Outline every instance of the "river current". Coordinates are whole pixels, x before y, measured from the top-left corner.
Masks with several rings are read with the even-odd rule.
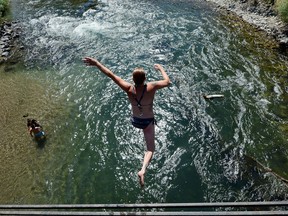
[[[40,120],[48,134],[46,143],[40,146],[30,140],[24,123],[17,128],[20,136],[12,140],[4,139],[6,147],[1,149],[1,203],[140,203],[163,202],[202,202],[280,200],[287,199],[287,186],[279,177],[288,178],[287,167],[287,82],[282,83],[287,74],[287,64],[275,50],[263,46],[268,40],[259,32],[244,33],[242,24],[232,20],[228,20],[213,9],[213,5],[199,0],[136,1],[128,0],[116,1],[104,0],[93,6],[93,1],[27,0],[11,0],[12,14],[22,28],[21,38],[24,48],[25,69],[21,68],[14,75],[32,86],[25,94],[33,94],[29,100],[30,105],[16,112],[19,116],[23,113]],[[152,69],[155,63],[162,64],[172,81],[172,85],[159,91],[156,96],[154,108],[157,121],[156,134],[156,151],[147,171],[144,189],[139,186],[137,172],[141,167],[145,147],[142,132],[132,127],[129,121],[130,109],[125,93],[97,69],[85,66],[81,59],[86,56],[95,57],[122,78],[132,82],[131,73],[135,67],[141,66],[146,70],[148,81],[161,79],[160,73]],[[223,94],[224,98],[209,100],[203,98],[203,94]],[[267,172],[266,167],[272,168],[273,172]]]

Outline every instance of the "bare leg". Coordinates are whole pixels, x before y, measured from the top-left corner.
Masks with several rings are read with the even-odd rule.
[[[138,173],[138,175],[141,187],[142,186],[144,186],[144,176],[147,168],[153,156],[153,154],[155,150],[155,129],[154,124],[151,123],[148,127],[143,130],[146,144],[147,150],[147,151],[144,156],[143,163],[141,170]]]
[[[149,151],[147,151],[144,156],[144,158],[142,168],[138,173],[139,181],[141,186],[144,186],[144,177],[146,170],[147,166],[148,166],[151,159],[153,155],[153,152]]]

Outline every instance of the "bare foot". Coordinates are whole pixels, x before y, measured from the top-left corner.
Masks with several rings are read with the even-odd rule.
[[[142,188],[144,185],[144,174],[146,174],[142,171],[140,171],[138,172],[139,182]]]

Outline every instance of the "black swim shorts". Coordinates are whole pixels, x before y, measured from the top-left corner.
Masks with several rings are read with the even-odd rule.
[[[131,119],[130,119],[133,126],[140,129],[145,129],[152,121],[153,125],[155,123],[155,119],[153,118],[142,118],[144,119],[135,117],[132,116]]]

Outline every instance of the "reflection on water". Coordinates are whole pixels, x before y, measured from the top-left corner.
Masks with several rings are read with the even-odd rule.
[[[208,3],[193,1],[155,1],[135,2],[128,0],[119,2],[103,1],[94,9],[87,7],[83,13],[74,13],[79,8],[85,8],[85,3],[63,4],[58,1],[20,1],[12,3],[15,16],[23,27],[23,42],[27,51],[26,61],[27,75],[45,82],[47,86],[39,86],[43,93],[37,91],[35,113],[49,130],[50,135],[43,149],[35,148],[35,145],[26,145],[10,154],[20,154],[24,161],[9,159],[4,168],[17,167],[10,172],[10,185],[4,184],[6,198],[2,203],[115,203],[160,202],[243,201],[286,199],[286,187],[281,180],[257,165],[258,161],[284,177],[288,176],[285,172],[287,161],[287,137],[281,129],[287,120],[283,106],[287,100],[287,89],[282,85],[274,71],[281,77],[286,72],[286,64],[273,50],[255,42],[261,38],[258,33],[246,34],[213,12]],[[95,69],[85,67],[81,60],[85,55],[97,57],[112,70],[125,79],[131,81],[131,71],[137,66],[144,66],[149,80],[160,79],[160,74],[153,70],[153,63],[162,63],[174,85],[156,94],[155,111],[158,124],[156,128],[156,151],[146,177],[147,184],[142,191],[138,184],[137,173],[141,166],[145,148],[142,133],[129,124],[129,108],[125,94],[106,77]],[[204,100],[202,94],[219,93],[226,95],[223,99]],[[21,137],[8,139],[12,144],[31,142],[24,132]],[[29,89],[25,95],[36,96]],[[10,157],[7,151],[2,153],[4,158]],[[19,107],[19,113],[26,109]],[[51,98],[41,96],[49,94]],[[22,127],[14,130],[23,131]]]

